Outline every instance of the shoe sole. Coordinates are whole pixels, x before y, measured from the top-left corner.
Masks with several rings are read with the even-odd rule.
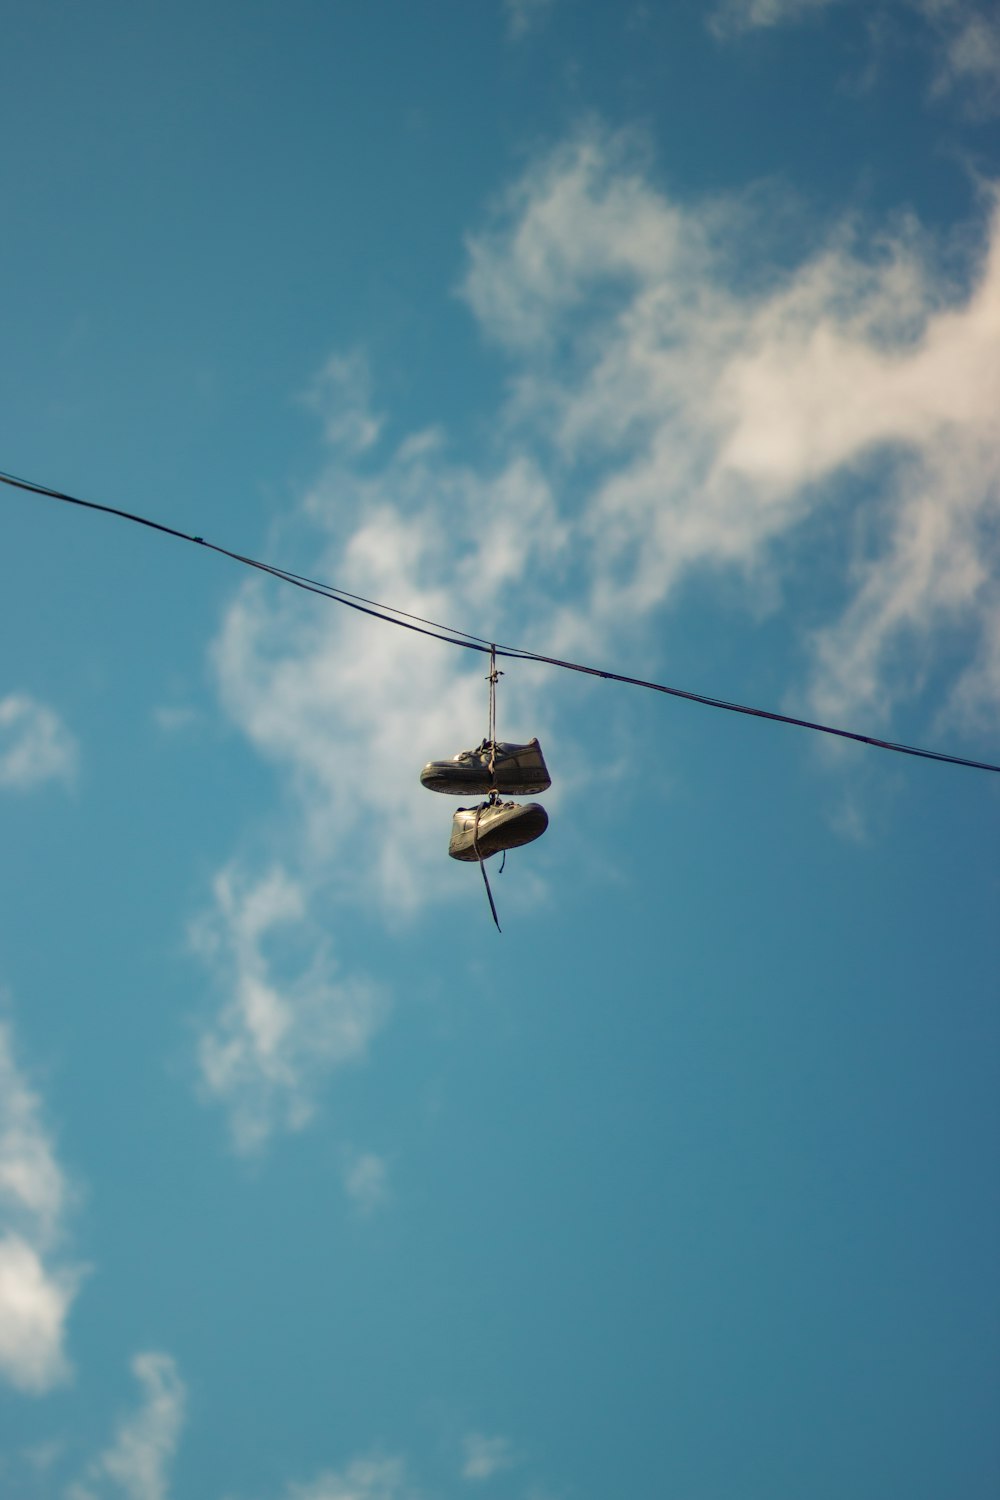
[[[463,774],[450,767],[439,769],[424,770],[420,775],[421,784],[429,790],[450,795],[486,795],[493,789],[488,772],[476,770]],[[496,775],[496,790],[502,794],[511,795],[529,795],[543,792],[551,786],[551,780],[547,775],[506,772],[501,768]]]

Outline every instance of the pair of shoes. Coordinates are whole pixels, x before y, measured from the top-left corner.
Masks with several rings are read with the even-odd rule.
[[[430,790],[453,795],[486,794],[489,800],[474,807],[460,808],[454,813],[449,853],[455,859],[480,863],[499,851],[524,845],[540,837],[548,825],[546,810],[538,803],[501,802],[500,795],[524,795],[545,791],[552,784],[537,737],[525,744],[484,740],[476,749],[461,752],[450,760],[427,763],[420,775],[421,783]]]
[[[461,752],[451,760],[429,762],[420,774],[421,783],[430,790],[453,795],[485,794],[495,791],[508,796],[537,794],[549,789],[551,782],[537,737],[525,744],[483,741],[476,749]],[[493,768],[491,773],[491,751],[493,755]]]
[[[450,857],[464,861],[483,861],[500,851],[524,845],[540,837],[547,827],[548,819],[544,807],[537,803],[495,802],[488,801],[475,807],[457,809],[454,815],[449,850]]]

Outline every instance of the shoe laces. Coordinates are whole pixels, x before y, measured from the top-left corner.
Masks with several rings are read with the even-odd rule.
[[[493,920],[498,932],[502,932],[483,857],[479,847],[478,838],[480,819],[483,810],[493,805],[492,797],[489,802],[476,808],[472,834],[473,838],[473,846],[476,854],[487,895]]]
[[[467,750],[459,753],[455,760],[461,762],[469,762],[480,760],[489,753],[491,746],[490,741],[484,740],[479,746],[472,750]]]

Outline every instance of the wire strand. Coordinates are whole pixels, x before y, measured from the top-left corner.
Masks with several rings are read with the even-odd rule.
[[[457,647],[496,657],[530,662],[647,690],[720,710],[787,725],[911,757],[1000,774],[999,764],[889,740],[807,719],[760,708],[512,646],[495,645],[483,637],[384,604],[254,558],[128,510],[85,499],[0,471],[0,482],[25,492],[104,514],[111,515],[214,552],[250,568],[374,618]]]

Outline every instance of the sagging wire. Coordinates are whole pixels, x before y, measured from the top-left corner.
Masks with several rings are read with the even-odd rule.
[[[490,656],[493,671],[497,658],[530,662],[636,687],[724,711],[788,725],[903,755],[1000,775],[1000,764],[893,741],[831,725],[744,704],[512,646],[499,646],[471,633],[384,604],[245,555],[203,538],[123,509],[85,499],[0,471],[0,482],[21,491],[114,516],[204,548],[287,583],[377,619],[457,647]]]

